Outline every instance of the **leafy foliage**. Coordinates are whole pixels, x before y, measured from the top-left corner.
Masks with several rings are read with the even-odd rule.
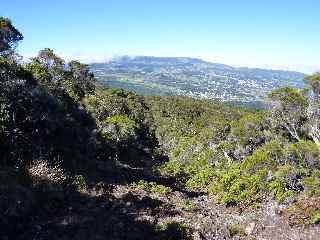
[[[11,21],[9,19],[4,17],[0,17],[0,56],[3,55],[7,55],[10,51],[14,50],[15,45],[16,47],[17,42],[21,41],[23,39],[23,35],[13,26]]]
[[[85,192],[87,188],[87,184],[84,177],[81,175],[75,175],[72,184],[78,192]]]
[[[297,225],[314,224],[319,223],[320,205],[320,199],[315,197],[309,198],[305,197],[301,197],[297,202],[290,206],[285,209],[284,214],[285,219],[287,220],[289,224],[293,225]]]
[[[283,129],[288,133],[290,137],[299,141],[302,134],[301,129],[303,125],[306,120],[308,101],[306,97],[297,89],[290,87],[285,87],[283,88],[277,89],[269,93],[269,97],[273,103],[273,108],[271,112],[271,116],[270,120],[274,127],[278,128]]]
[[[139,182],[132,184],[133,187],[137,187],[142,189],[151,193],[168,193],[172,191],[170,187],[167,187],[163,185],[155,183],[156,182],[149,182],[142,180],[139,181]]]

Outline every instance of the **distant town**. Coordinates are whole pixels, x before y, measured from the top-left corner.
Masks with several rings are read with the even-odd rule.
[[[137,57],[129,57],[123,56],[106,63],[97,63],[91,64],[91,69],[99,81],[113,87],[119,87],[135,91],[142,94],[155,95],[183,95],[192,97],[218,100],[226,102],[236,102],[246,104],[257,104],[265,102],[267,92],[276,88],[289,85],[300,88],[304,86],[303,80],[305,76],[303,73],[288,71],[260,69],[254,68],[237,68],[222,64],[206,62],[200,59],[190,58],[172,58],[150,57],[143,56]]]

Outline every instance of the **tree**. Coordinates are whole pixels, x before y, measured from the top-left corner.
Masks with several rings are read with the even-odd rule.
[[[62,91],[66,92],[71,98],[78,100],[82,99],[86,94],[90,94],[94,92],[95,88],[95,79],[88,66],[77,61],[72,61],[67,64],[49,48],[45,48],[39,52],[38,56],[32,59],[31,63],[27,64],[26,68],[30,71],[34,73],[35,77],[45,86],[51,90],[51,92],[58,93]]]
[[[14,27],[9,19],[4,17],[0,17],[0,56],[5,55],[11,52],[15,47],[17,43],[23,39],[23,35]]]
[[[315,97],[320,97],[320,72],[318,72],[312,75],[307,76],[305,79],[307,83],[311,86]]]
[[[71,77],[72,82],[73,90],[81,100],[86,94],[91,94],[94,92],[95,88],[95,80],[94,76],[90,71],[88,65],[80,63],[81,62],[76,61],[72,61],[68,64],[69,68],[69,77]]]
[[[61,58],[54,54],[53,50],[49,49],[50,48],[46,48],[44,49],[39,51],[38,56],[34,58],[31,59],[31,63],[27,64],[26,68],[34,74],[35,76],[40,82],[45,84],[51,88],[57,87],[60,81],[64,79],[65,63]]]
[[[307,127],[309,137],[311,137],[318,147],[320,150],[320,73],[316,73],[314,74],[306,77],[306,79],[307,83],[311,86],[313,94],[312,94],[308,108],[307,112],[308,120],[306,124],[306,129]]]
[[[285,129],[292,138],[299,141],[301,138],[302,127],[305,122],[307,118],[307,112],[308,102],[306,97],[302,95],[298,89],[291,87],[285,87],[274,90],[268,94],[273,106],[271,112],[270,121],[274,127],[279,127]]]

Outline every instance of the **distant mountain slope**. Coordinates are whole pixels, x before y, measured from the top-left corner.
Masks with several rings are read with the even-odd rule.
[[[95,74],[99,81],[114,87],[119,87],[136,91],[143,94],[162,95],[185,95],[195,97],[200,97],[225,101],[243,103],[255,103],[264,102],[266,93],[272,89],[288,85],[299,87],[304,87],[303,79],[305,75],[303,73],[288,71],[260,69],[254,68],[237,68],[222,64],[206,62],[200,59],[192,58],[160,57],[151,57],[143,56],[133,57],[123,56],[106,63],[97,63],[91,64],[91,69]]]

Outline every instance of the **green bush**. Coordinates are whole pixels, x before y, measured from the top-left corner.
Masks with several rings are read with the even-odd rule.
[[[239,144],[246,145],[251,144],[249,143],[258,145],[262,143],[263,143],[265,137],[264,135],[264,131],[262,131],[266,128],[265,119],[264,113],[250,113],[245,115],[240,119],[238,121],[234,121],[232,124],[232,128],[231,133],[232,135],[238,138]]]
[[[208,191],[208,185],[212,182],[215,175],[214,172],[215,171],[214,168],[209,165],[201,165],[202,169],[191,175],[186,184],[187,187],[192,190],[204,191]]]
[[[157,170],[158,170],[163,174],[170,174],[177,177],[182,176],[184,172],[183,171],[183,164],[180,162],[175,160],[171,160],[167,162],[166,162],[158,167]]]
[[[116,141],[120,141],[132,139],[136,138],[136,133],[137,125],[134,120],[130,119],[127,115],[117,115],[109,117],[104,121],[105,127],[102,128],[102,135],[107,139],[111,139]]]
[[[243,237],[247,235],[244,228],[238,224],[231,224],[227,226],[229,227],[228,228],[230,236],[231,237],[236,237],[234,236],[239,235]]]
[[[289,153],[291,154],[292,160],[298,164],[303,167],[314,168],[319,168],[320,170],[320,153],[319,149],[315,143],[311,141],[301,140],[301,141],[289,145]]]
[[[230,204],[241,203],[239,202],[253,203],[261,201],[261,190],[264,186],[264,182],[263,180],[266,174],[266,171],[257,171],[257,173],[253,174],[241,170],[241,165],[238,163],[234,163],[229,167],[225,169],[217,171],[216,179],[209,185],[209,192],[214,193],[219,201]]]
[[[282,181],[278,180],[272,180],[272,181],[268,183],[267,187],[271,192],[274,197],[280,202],[284,201],[285,198],[288,197],[292,196],[295,193],[291,190],[287,190],[284,183]]]
[[[298,199],[299,200],[292,205],[291,205],[285,208],[283,214],[285,220],[291,225],[304,225],[315,224],[319,223],[320,209],[320,198],[318,197],[311,197],[304,195],[303,195]]]
[[[190,234],[190,228],[187,224],[179,222],[177,222],[170,220],[168,220],[161,223],[158,223],[155,228],[158,233],[159,231],[159,235],[163,235],[163,239],[171,240],[182,239],[191,239]]]
[[[283,147],[282,143],[276,140],[273,140],[256,149],[251,155],[245,158],[242,164],[242,168],[247,169],[253,169],[251,170],[257,169],[263,167],[267,167],[271,170],[277,166],[281,161],[285,153],[283,149]]]
[[[183,200],[180,206],[184,211],[191,212],[195,209],[195,203],[191,200],[188,199],[184,201]]]
[[[151,193],[157,194],[158,193],[162,194],[167,193],[169,193],[173,190],[169,187],[167,187],[163,185],[155,183],[156,182],[149,182],[142,180],[139,181],[139,182],[131,184],[133,185],[131,186],[142,189]]]
[[[308,194],[310,196],[320,197],[320,170],[316,169],[315,171],[314,169],[310,175],[310,176],[304,178],[303,181],[303,185],[305,189],[305,190]]]
[[[75,175],[73,179],[72,185],[73,185],[78,192],[84,192],[86,191],[88,187],[85,179],[83,175]]]

